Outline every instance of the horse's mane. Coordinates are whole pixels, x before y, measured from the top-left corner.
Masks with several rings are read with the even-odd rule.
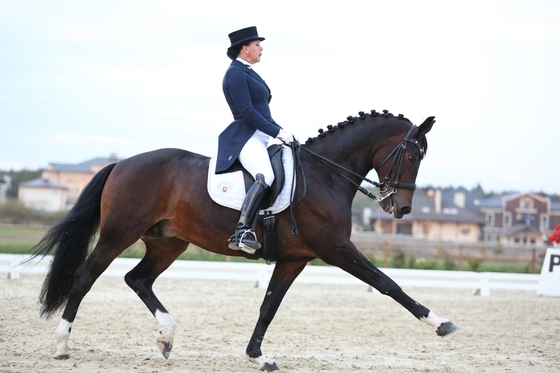
[[[387,110],[383,110],[382,113],[372,110],[368,113],[360,111],[357,116],[348,116],[345,121],[340,122],[335,125],[328,125],[325,130],[321,128],[318,131],[319,134],[315,137],[309,137],[304,144],[308,145],[321,139],[340,130],[350,126],[359,124],[361,120],[364,121],[368,118],[376,118],[376,117],[388,119],[391,118],[395,118],[399,120],[403,120],[413,124],[411,121],[402,114],[398,114],[398,116],[395,116]],[[424,135],[420,140],[420,141],[426,153],[427,147],[427,142]]]
[[[387,110],[383,110],[382,114],[375,110],[371,110],[370,114],[362,111],[359,112],[357,117],[353,116],[348,116],[344,122],[340,122],[336,125],[328,125],[325,131],[322,127],[318,130],[319,134],[313,138],[309,137],[305,144],[311,143],[328,135],[334,133],[340,129],[343,129],[347,126],[358,124],[361,121],[363,121],[368,118],[382,117],[387,118],[397,118],[400,120],[405,120],[412,124],[412,122],[401,114],[396,117],[391,113]]]

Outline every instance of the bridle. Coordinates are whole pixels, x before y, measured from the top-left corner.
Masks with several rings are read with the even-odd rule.
[[[300,152],[303,150],[315,158],[324,163],[335,173],[344,178],[357,187],[359,191],[378,203],[394,194],[400,188],[414,191],[416,187],[415,183],[401,182],[400,177],[404,156],[408,142],[413,144],[420,150],[420,160],[425,156],[425,150],[419,142],[410,136],[416,127],[413,123],[400,144],[396,146],[380,165],[380,167],[384,164],[392,157],[393,162],[383,181],[379,183],[371,180],[341,165],[302,146],[298,141],[294,141],[289,144],[283,143],[292,149],[294,160],[294,176],[292,183],[290,202],[290,209],[292,229],[292,233],[297,235],[299,234],[295,218],[295,208],[300,203],[294,203],[295,193],[295,184],[298,174],[302,175],[303,192],[300,201],[303,200],[307,190],[305,174],[300,161]],[[375,195],[346,175],[342,171],[358,177],[362,180],[376,187],[379,191],[379,196]],[[389,181],[392,174],[396,174],[392,181]]]
[[[406,151],[408,143],[414,144],[420,151],[420,160],[425,156],[425,150],[419,141],[411,137],[411,135],[417,126],[412,124],[407,133],[400,144],[396,146],[393,150],[384,160],[379,167],[385,164],[392,157],[393,162],[388,172],[385,176],[383,182],[375,182],[341,165],[302,146],[296,141],[292,142],[291,145],[295,160],[294,165],[297,169],[296,174],[299,172],[303,174],[303,171],[300,166],[299,157],[300,150],[304,150],[315,158],[326,164],[335,173],[344,178],[357,187],[359,191],[375,201],[379,202],[387,198],[391,195],[397,192],[399,188],[413,191],[417,188],[415,183],[402,182],[400,179],[404,155]],[[379,191],[379,196],[372,193],[343,173],[342,171],[358,177],[362,180],[376,187]],[[303,177],[304,191],[303,195],[305,195],[306,188],[305,177]],[[389,180],[394,173],[393,181]]]
[[[385,159],[380,165],[379,168],[384,164],[393,156],[393,163],[382,183],[383,185],[393,189],[395,193],[398,188],[400,188],[414,191],[416,187],[415,183],[401,182],[400,179],[402,165],[407,143],[411,143],[417,146],[420,153],[420,161],[425,156],[425,150],[417,139],[411,138],[411,135],[416,126],[412,125],[409,129],[403,140]],[[389,182],[390,175],[394,172],[395,176],[393,181]]]

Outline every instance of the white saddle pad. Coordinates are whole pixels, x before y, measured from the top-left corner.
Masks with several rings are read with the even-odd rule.
[[[207,187],[208,192],[212,200],[219,204],[236,210],[240,210],[244,199],[246,195],[244,178],[242,170],[223,174],[215,174],[216,157],[211,157],[209,164]],[[278,213],[286,209],[289,205],[294,172],[293,167],[293,155],[290,148],[283,146],[282,153],[282,159],[285,175],[285,183],[281,192],[273,205],[266,210],[274,214]]]

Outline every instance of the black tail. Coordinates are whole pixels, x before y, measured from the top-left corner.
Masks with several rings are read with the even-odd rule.
[[[116,164],[110,164],[97,173],[81,193],[75,205],[69,212],[62,222],[50,229],[37,245],[32,249],[34,253],[32,257],[44,256],[55,250],[49,272],[44,281],[39,299],[41,304],[41,316],[48,318],[66,303],[73,284],[75,271],[85,260],[88,254],[88,249],[98,229],[100,221],[100,205],[102,192],[107,179]]]

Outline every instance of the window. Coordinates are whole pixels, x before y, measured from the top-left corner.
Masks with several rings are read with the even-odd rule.
[[[456,208],[443,208],[442,213],[446,215],[457,215],[458,213],[458,209]]]
[[[511,225],[511,213],[509,212],[504,212],[503,219],[503,226],[506,227],[510,227]]]
[[[544,215],[541,215],[541,219],[540,226],[541,228],[548,229],[548,216],[546,214],[542,214]]]
[[[412,235],[412,224],[407,222],[403,223],[401,223],[397,224],[397,234],[403,234]]]
[[[485,236],[485,241],[488,242],[497,242],[498,240],[498,236],[495,234],[491,233],[487,233]]]
[[[524,197],[522,198],[521,198],[519,203],[520,205],[519,207],[526,210],[533,209],[533,199],[528,197]]]
[[[486,214],[486,225],[489,226],[494,226],[494,213],[492,212],[490,212]]]

